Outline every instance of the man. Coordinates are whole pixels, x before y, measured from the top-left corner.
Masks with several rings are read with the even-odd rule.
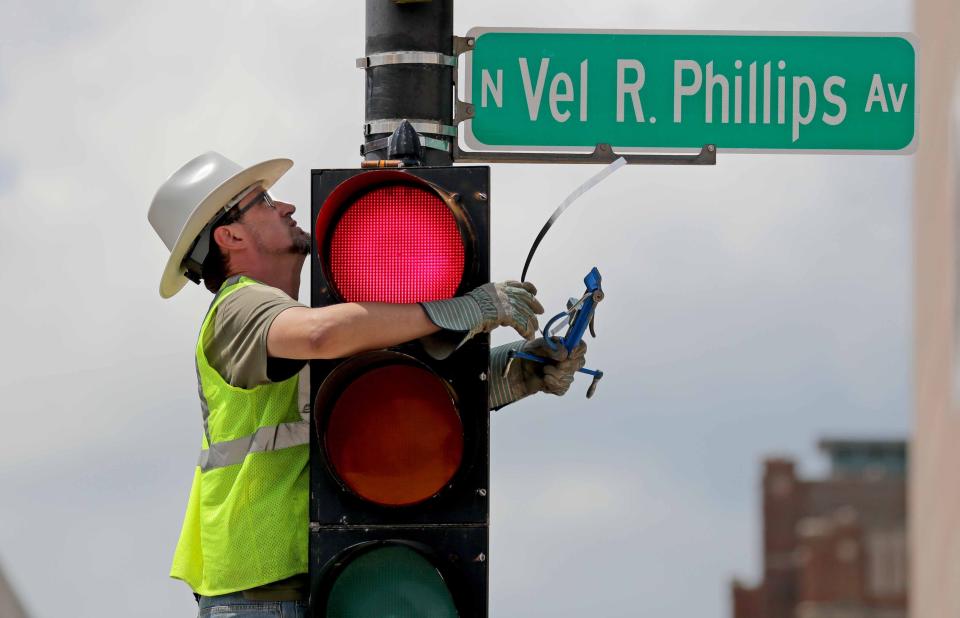
[[[159,284],[161,297],[175,295],[190,280],[203,283],[216,296],[202,323],[195,354],[203,423],[202,449],[170,575],[191,585],[204,615],[213,609],[256,617],[281,604],[289,616],[305,615],[307,558],[308,499],[307,472],[309,425],[298,401],[299,373],[309,359],[333,359],[400,344],[445,330],[465,333],[464,339],[500,326],[511,326],[527,340],[533,339],[541,307],[531,283],[487,283],[462,297],[416,304],[346,303],[311,309],[297,302],[302,266],[311,246],[310,237],[291,219],[296,207],[272,198],[266,191],[293,165],[289,159],[274,159],[245,168],[212,151],[187,162],[158,189],[147,217],[171,253]],[[555,353],[539,339],[498,347],[491,352],[490,405],[498,408],[537,391],[565,394],[577,369],[583,366],[585,346],[567,356],[561,345]],[[517,362],[503,377],[507,349],[520,348],[555,359],[553,366]]]

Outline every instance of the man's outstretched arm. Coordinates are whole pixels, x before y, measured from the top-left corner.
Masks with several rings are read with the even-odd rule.
[[[465,332],[465,340],[480,332],[489,332],[498,326],[510,326],[527,339],[534,337],[537,326],[536,314],[543,314],[543,308],[535,297],[536,287],[509,281],[502,283],[490,283],[479,287],[462,297],[419,304],[347,303],[316,308],[292,307],[281,312],[273,321],[267,334],[267,352],[270,357],[297,359],[320,359],[339,358],[370,350],[385,348],[430,335],[442,329]]]
[[[438,332],[440,328],[431,321],[419,304],[356,303],[345,303],[316,308],[293,307],[282,312],[273,321],[267,336],[267,352],[270,357],[297,359],[322,359],[341,358],[365,351],[389,347]]]

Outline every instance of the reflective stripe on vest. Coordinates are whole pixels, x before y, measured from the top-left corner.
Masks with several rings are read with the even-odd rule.
[[[198,465],[203,473],[212,469],[238,464],[242,462],[251,453],[280,450],[309,443],[309,421],[304,420],[297,422],[261,427],[254,434],[232,440],[210,444],[210,448],[201,450]]]

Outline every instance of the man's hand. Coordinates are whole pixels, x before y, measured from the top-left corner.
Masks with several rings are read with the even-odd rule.
[[[544,392],[560,396],[565,394],[574,380],[574,376],[577,371],[585,366],[586,343],[582,341],[568,355],[566,350],[558,339],[554,339],[556,350],[551,349],[544,339],[539,338],[522,346],[522,351],[553,360],[555,364],[543,364],[527,361],[523,362],[515,361],[514,365],[520,365],[523,370],[523,379],[530,392]]]
[[[489,402],[490,408],[498,408],[535,393],[544,392],[560,396],[565,394],[573,382],[574,374],[585,365],[586,344],[582,340],[569,355],[559,340],[555,338],[556,350],[550,348],[543,338],[528,342],[515,342],[491,349],[491,376]],[[502,374],[507,362],[507,355],[510,350],[519,350],[551,360],[551,365],[515,358],[506,376]]]
[[[537,289],[532,283],[512,281],[498,283],[488,283],[468,293],[465,297],[474,299],[480,307],[483,317],[480,332],[489,332],[498,326],[508,326],[513,328],[525,339],[531,340],[537,331],[538,323],[536,315],[544,313],[544,309],[535,296]]]
[[[480,332],[489,332],[498,326],[510,326],[526,339],[532,339],[538,328],[537,314],[541,314],[545,311],[535,296],[538,289],[530,282],[505,281],[507,282],[484,284],[461,297],[445,300],[420,303],[432,322],[445,330],[466,332],[465,340]]]

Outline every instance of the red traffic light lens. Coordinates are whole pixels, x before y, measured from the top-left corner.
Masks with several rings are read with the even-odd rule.
[[[453,297],[462,280],[465,262],[464,242],[457,222],[449,206],[432,187],[400,183],[374,187],[349,204],[344,206],[329,235],[323,257],[334,286],[342,299],[347,302],[373,301],[378,302],[409,303],[443,299]],[[324,230],[318,230],[318,242],[324,242]]]
[[[450,393],[442,379],[425,368],[407,363],[391,363],[370,368],[353,377],[334,402],[327,420],[324,443],[329,462],[345,485],[362,498],[382,505],[399,506],[414,504],[434,496],[448,483],[460,466],[464,447],[462,422]]]

